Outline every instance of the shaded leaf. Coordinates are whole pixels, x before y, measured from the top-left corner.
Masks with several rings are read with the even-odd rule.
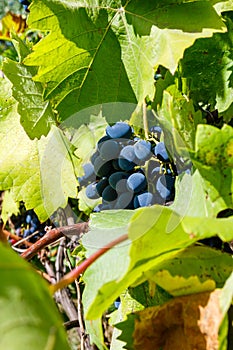
[[[38,350],[46,349],[53,350],[67,350],[69,349],[64,328],[63,328],[61,319],[56,306],[43,279],[29,265],[9,248],[0,245],[1,258],[0,265],[0,277],[1,281],[0,302],[1,311],[0,316],[0,338],[1,336],[0,346],[0,350],[9,349],[13,350],[30,349],[33,345],[33,349]]]
[[[221,130],[209,125],[199,125],[197,129],[195,153],[191,154],[192,159],[195,166],[199,171],[205,183],[204,186],[206,194],[210,199],[211,202],[218,207],[221,206],[232,207],[232,193],[233,185],[232,181],[233,153],[233,127],[225,125]]]

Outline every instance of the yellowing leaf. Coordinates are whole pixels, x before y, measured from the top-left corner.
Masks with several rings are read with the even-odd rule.
[[[17,15],[10,12],[8,12],[2,19],[0,22],[0,39],[6,39],[10,37],[10,33],[11,31],[15,32],[19,34],[24,32],[26,27],[26,19],[21,16],[22,15]]]
[[[220,308],[219,302],[220,290],[216,290],[211,293],[201,293],[188,296],[178,297],[168,302],[161,307],[151,307],[143,310],[136,313],[134,335],[134,346],[135,350],[161,350],[178,350],[182,349],[189,350],[218,350],[218,333],[223,317]]]

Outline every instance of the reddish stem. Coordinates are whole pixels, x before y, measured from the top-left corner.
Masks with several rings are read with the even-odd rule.
[[[98,250],[78,266],[74,269],[68,273],[59,281],[56,284],[50,285],[50,289],[52,293],[54,293],[58,290],[63,288],[67,286],[71,283],[75,281],[86,269],[102,255],[113,247],[122,242],[128,239],[128,236],[129,235],[125,234],[110,242],[103,247]]]
[[[46,247],[48,245],[54,242],[65,235],[71,236],[72,235],[76,235],[81,236],[81,234],[87,232],[88,230],[88,222],[84,222],[82,223],[78,223],[73,225],[56,228],[49,230],[44,236],[29,247],[25,252],[21,254],[21,257],[27,260],[29,260],[34,256],[42,249]]]

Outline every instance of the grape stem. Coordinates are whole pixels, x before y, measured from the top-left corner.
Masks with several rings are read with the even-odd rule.
[[[67,286],[76,280],[85,270],[101,256],[113,247],[124,241],[128,239],[128,234],[123,234],[125,235],[122,235],[116,239],[110,242],[103,247],[98,250],[78,266],[65,275],[61,280],[56,283],[57,284],[50,285],[50,291],[53,293]]]
[[[72,225],[56,228],[55,228],[48,230],[44,236],[29,247],[26,251],[21,254],[21,257],[27,260],[29,260],[33,258],[40,250],[44,248],[48,245],[65,236],[77,235],[81,237],[82,234],[87,232],[89,227],[89,223],[87,222],[81,222],[83,223],[79,223]]]
[[[146,139],[150,138],[149,137],[148,127],[147,112],[147,106],[145,100],[143,103],[143,125]]]

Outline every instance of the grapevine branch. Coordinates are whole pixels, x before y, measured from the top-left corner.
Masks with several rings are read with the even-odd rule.
[[[110,242],[103,247],[98,250],[94,253],[82,263],[74,269],[68,273],[59,281],[55,284],[51,285],[50,288],[51,292],[54,293],[58,290],[63,288],[67,286],[76,280],[84,271],[102,255],[113,247],[122,242],[128,239],[128,236],[129,235],[125,234]]]
[[[54,242],[60,238],[66,236],[70,236],[74,235],[81,236],[81,234],[87,232],[89,226],[88,222],[84,222],[82,223],[78,223],[73,225],[56,228],[54,228],[46,232],[46,234],[39,240],[30,246],[26,251],[21,254],[21,257],[25,259],[25,260],[29,260],[33,258],[40,250],[44,248],[48,245]]]

